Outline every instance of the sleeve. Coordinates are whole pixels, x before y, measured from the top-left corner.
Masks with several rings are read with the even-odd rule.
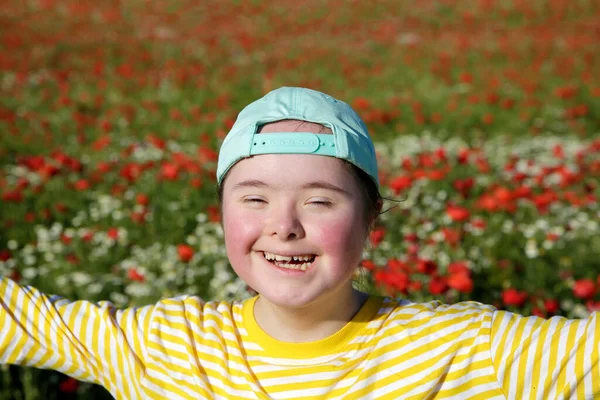
[[[133,390],[124,380],[133,375],[139,376],[144,374],[147,355],[145,343],[153,308],[151,306],[118,310],[109,302],[94,303],[86,301],[78,301],[70,302],[60,297],[44,295],[34,288],[26,286],[20,286],[10,279],[0,277],[0,364],[15,364],[59,371],[74,378],[99,384],[106,388],[112,393],[124,393],[126,398],[135,398],[136,394],[128,391]]]
[[[579,320],[570,320],[560,317],[546,319],[535,317],[525,317],[505,311],[496,311],[493,316],[491,334],[491,355],[498,380],[507,398],[540,399],[551,399],[560,398],[585,399],[600,398],[600,380],[599,357],[600,325],[597,313],[593,313],[588,318]]]

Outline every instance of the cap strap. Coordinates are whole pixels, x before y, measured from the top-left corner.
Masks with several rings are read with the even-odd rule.
[[[254,134],[251,148],[250,155],[269,154],[312,154],[332,156],[336,157],[335,137],[331,134],[318,134],[307,132],[280,132],[276,133]]]

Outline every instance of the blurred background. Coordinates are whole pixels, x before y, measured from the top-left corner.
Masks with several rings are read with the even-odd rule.
[[[364,290],[422,301],[479,301],[526,315],[583,317],[600,308],[600,3],[592,0],[536,0],[302,1],[167,1],[9,0],[0,9],[0,275],[73,300],[108,300],[120,307],[148,304],[168,296],[193,293],[207,300],[247,298],[246,286],[235,277],[228,264],[222,238],[214,177],[219,144],[243,106],[279,86],[303,86],[323,91],[351,104],[366,122],[377,146],[383,194],[389,201],[365,249],[356,284]],[[0,399],[110,399],[106,390],[51,372],[2,366],[0,370]]]

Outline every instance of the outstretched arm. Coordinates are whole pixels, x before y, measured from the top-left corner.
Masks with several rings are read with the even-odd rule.
[[[565,398],[590,399],[600,397],[600,367],[599,363],[600,337],[600,321],[597,314],[592,314],[588,319],[570,320],[558,316],[547,320],[535,317],[525,317],[507,312],[500,311],[495,313],[492,323],[491,348],[492,357],[499,382],[508,398],[529,398],[544,399]]]
[[[57,296],[48,296],[31,287],[19,285],[9,279],[0,277],[0,364],[16,364],[56,370],[80,380],[93,382],[105,386],[113,395],[120,393],[125,398],[137,398],[139,393],[123,377],[132,375],[139,376],[144,374],[147,355],[143,343],[148,331],[152,311],[152,307],[132,308],[124,310],[116,310],[110,302],[93,303],[86,301],[70,302]]]

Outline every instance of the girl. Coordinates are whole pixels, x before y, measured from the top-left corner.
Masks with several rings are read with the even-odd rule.
[[[0,362],[55,369],[76,378],[102,384],[118,399],[310,399],[314,398],[343,399],[511,399],[600,398],[599,340],[600,328],[596,313],[584,320],[526,318],[471,301],[449,306],[434,302],[419,304],[361,293],[352,288],[352,277],[359,263],[365,239],[381,207],[375,151],[365,125],[347,104],[317,91],[300,88],[281,88],[244,108],[220,149],[217,174],[227,253],[235,272],[260,294],[243,302],[207,302],[192,296],[168,299],[151,306],[117,310],[109,303],[72,302],[44,295],[31,287],[21,287],[6,278],[0,280]]]

